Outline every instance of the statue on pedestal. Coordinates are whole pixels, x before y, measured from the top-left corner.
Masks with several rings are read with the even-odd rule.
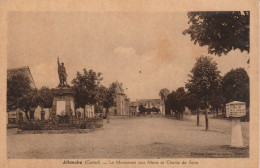
[[[61,115],[59,116],[66,115],[70,116],[74,114],[74,107],[75,109],[74,102],[74,91],[67,83],[67,76],[66,70],[64,64],[59,62],[59,57],[57,58],[58,68],[58,73],[60,82],[57,88],[53,88],[53,96],[52,113],[52,117],[56,115]]]
[[[59,56],[57,60],[58,66],[58,73],[60,82],[58,86],[59,87],[69,87],[69,85],[67,83],[67,76],[68,76],[66,72],[66,70],[64,64],[65,63],[61,63],[61,65],[59,61]]]

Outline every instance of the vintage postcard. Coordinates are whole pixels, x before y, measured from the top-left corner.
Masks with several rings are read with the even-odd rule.
[[[142,0],[122,1],[118,0],[106,1],[74,1],[70,0],[56,1],[7,0],[0,3],[1,66],[1,157],[0,167],[10,168],[15,167],[242,167],[255,168],[259,166],[259,8],[257,0],[231,0],[221,1],[192,0],[182,1],[172,0],[162,1],[154,0],[148,1]]]

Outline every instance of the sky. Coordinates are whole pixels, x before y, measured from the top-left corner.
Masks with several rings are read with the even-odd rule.
[[[227,54],[220,57],[208,54],[207,47],[201,47],[191,42],[188,35],[184,36],[181,32],[189,27],[188,20],[186,12],[171,12],[167,13],[151,12],[103,12],[9,12],[8,17],[8,27],[7,62],[8,68],[13,68],[29,66],[37,89],[45,85],[51,88],[57,87],[59,82],[57,68],[57,57],[59,56],[60,62],[64,62],[68,76],[68,83],[71,84],[72,79],[75,78],[77,71],[82,72],[84,67],[88,70],[92,69],[103,74],[103,79],[102,84],[107,86],[115,81],[122,83],[128,97],[133,101],[137,99],[154,98],[159,98],[159,90],[165,87],[171,91],[184,86],[188,79],[188,75],[194,64],[197,57],[203,55],[212,56],[217,63],[222,76],[233,68],[243,67],[249,72],[249,64],[246,63],[250,55],[246,52],[241,53],[239,50],[232,51]]]

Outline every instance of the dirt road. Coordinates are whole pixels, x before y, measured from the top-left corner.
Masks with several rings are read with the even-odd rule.
[[[248,123],[242,123],[244,143],[247,147],[243,149],[235,149],[228,147],[230,140],[230,121],[224,120],[210,120],[210,129],[207,133],[204,126],[197,127],[193,117],[185,117],[184,121],[174,119],[141,117],[126,119],[111,119],[109,125],[104,119],[104,128],[87,134],[15,134],[13,129],[8,129],[7,142],[8,158],[50,158],[55,159],[62,158],[165,158],[188,157],[248,157],[248,148],[249,138]],[[200,123],[204,123],[203,118]]]

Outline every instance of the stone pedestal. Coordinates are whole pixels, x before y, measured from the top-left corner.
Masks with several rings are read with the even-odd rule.
[[[75,115],[74,102],[74,93],[72,89],[68,87],[64,87],[62,88],[57,88],[53,89],[54,96],[52,108],[52,115]]]
[[[243,141],[242,134],[241,125],[240,118],[232,118],[232,124],[231,139],[231,147],[239,147],[237,148],[243,147]]]

